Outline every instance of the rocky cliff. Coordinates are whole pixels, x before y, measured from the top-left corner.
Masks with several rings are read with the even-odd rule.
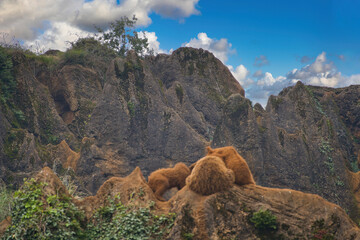
[[[126,59],[112,58],[100,71],[90,62],[79,64],[68,58],[62,59],[58,52],[51,52],[40,58],[26,55],[21,52],[16,52],[9,54],[13,63],[13,73],[16,84],[10,100],[2,103],[1,114],[0,144],[2,157],[0,177],[8,184],[12,183],[17,184],[24,176],[28,176],[46,163],[48,166],[61,165],[65,168],[70,166],[81,179],[87,189],[93,192],[110,176],[121,176],[129,173],[137,166],[141,167],[146,175],[158,168],[168,166],[180,161],[191,163],[203,156],[205,147],[212,139],[216,127],[221,118],[223,105],[230,94],[239,93],[244,95],[244,91],[225,66],[209,52],[190,48],[181,48],[169,55],[161,55],[141,59],[130,52]],[[44,63],[44,59],[56,61],[56,64]],[[75,151],[80,156],[74,157],[71,151]],[[65,149],[71,147],[62,153],[57,148]],[[66,141],[57,147],[61,141]]]
[[[341,89],[336,89],[305,86],[299,81],[296,86],[284,89],[278,96],[271,96],[265,110],[259,105],[252,106],[250,101],[239,95],[234,95],[229,98],[224,109],[224,115],[216,131],[212,144],[216,147],[234,145],[247,160],[259,185],[272,187],[291,188],[306,192],[319,194],[325,198],[344,207],[348,213],[354,217],[359,215],[358,210],[359,204],[357,194],[359,187],[354,172],[358,172],[358,154],[359,148],[358,141],[360,113],[360,86],[352,86]]]
[[[306,86],[301,83],[285,89],[277,96],[270,97],[266,109],[257,104],[253,105],[244,95],[244,91],[225,66],[208,51],[182,47],[169,55],[162,54],[141,59],[130,52],[124,60],[113,56],[85,57],[74,50],[64,53],[53,51],[41,56],[35,56],[22,51],[5,51],[9,73],[12,77],[1,81],[0,122],[0,178],[6,184],[18,187],[24,177],[32,176],[44,166],[49,166],[61,175],[69,170],[83,191],[94,194],[107,179],[113,176],[126,176],[138,165],[146,176],[158,168],[171,166],[180,161],[191,164],[204,155],[204,147],[208,145],[215,147],[233,145],[247,161],[259,185],[268,187],[287,188],[318,194],[328,200],[341,206],[356,220],[360,215],[358,209],[360,199],[358,174],[360,125],[360,86],[355,86],[339,89]]]

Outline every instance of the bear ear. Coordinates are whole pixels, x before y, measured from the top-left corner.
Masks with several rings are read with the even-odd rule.
[[[209,145],[206,149],[209,155],[210,154],[214,152],[214,151]]]
[[[193,170],[197,162],[194,163],[189,166],[190,172]]]

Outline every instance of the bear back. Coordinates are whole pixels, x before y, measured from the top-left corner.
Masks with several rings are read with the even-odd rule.
[[[233,171],[227,168],[224,163],[219,157],[213,156],[206,156],[198,161],[194,167],[190,175],[186,180],[186,184],[190,190],[202,195],[210,195],[218,192],[227,190],[232,187],[235,180],[235,177]]]
[[[224,162],[227,168],[232,169],[235,175],[235,182],[237,185],[254,184],[255,184],[255,182],[252,174],[244,158],[236,151],[234,147],[230,146],[226,146],[228,147],[225,147],[213,149],[211,147],[207,147],[207,156],[215,156],[221,158]]]

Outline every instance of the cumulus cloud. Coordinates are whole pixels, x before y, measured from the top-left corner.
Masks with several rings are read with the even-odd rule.
[[[221,38],[220,40],[209,38],[206,33],[199,33],[196,38],[191,39],[188,43],[186,43],[182,44],[182,46],[198,48],[202,48],[203,49],[208,50],[211,52],[219,59],[224,63],[228,60],[228,55],[234,53],[234,49],[231,49],[232,45],[226,38]]]
[[[291,85],[293,84],[290,80],[283,76],[273,77],[272,73],[266,72],[262,75],[262,77],[258,79],[258,81],[253,84],[247,89],[246,94],[248,98],[255,102],[259,102],[262,106],[266,106],[267,101],[270,95],[275,95],[279,93],[282,89]]]
[[[269,62],[266,56],[264,55],[260,55],[258,58],[257,56],[253,65],[257,67],[261,67],[265,65],[269,65]]]
[[[160,48],[160,42],[156,39],[159,37],[157,37],[155,32],[149,32],[145,31],[143,32],[139,32],[139,34],[138,34],[140,38],[144,38],[146,37],[148,39],[149,47],[150,50],[153,50],[153,52],[155,55],[161,53],[168,53],[167,51]],[[147,54],[146,52],[145,54]]]
[[[343,86],[356,85],[360,84],[360,74],[355,74],[353,75],[352,75],[343,79],[341,83],[340,82],[339,86],[343,87]]]
[[[360,84],[360,74],[357,74],[349,76],[344,76],[337,69],[333,62],[329,61],[326,57],[326,53],[323,52],[317,56],[314,62],[300,69],[293,69],[292,71],[288,72],[286,76],[273,77],[271,73],[267,72],[263,74],[259,71],[255,72],[252,76],[258,78],[258,81],[254,82],[254,84],[250,84],[246,90],[247,97],[253,101],[258,102],[264,106],[265,106],[270,95],[276,95],[284,88],[293,85],[298,81],[301,81],[305,84],[320,86],[335,87],[344,87],[353,84]]]
[[[266,72],[263,77],[259,80],[257,81],[257,85],[262,86],[271,86],[275,84],[276,82],[280,82],[286,79],[285,77],[281,76],[280,76],[276,78],[273,77],[271,73],[267,72]]]
[[[247,68],[243,65],[239,65],[234,71],[234,67],[230,65],[228,67],[235,79],[241,84],[243,88],[247,88],[249,86],[254,83],[254,80],[249,77],[250,73],[250,71],[246,69]]]
[[[333,87],[337,86],[342,77],[340,72],[337,72],[337,70],[333,63],[328,61],[326,58],[326,54],[327,53],[323,52],[318,55],[315,61],[309,65],[306,66],[301,69],[294,69],[287,74],[287,78],[293,80],[294,82],[299,80],[307,84],[322,86],[326,86]]]
[[[181,0],[183,1],[175,0],[155,0],[150,4],[152,9],[152,10],[161,15],[170,18],[180,18],[187,17],[194,14],[198,14],[200,13],[195,7],[199,0]]]
[[[40,36],[35,40],[28,41],[24,41],[24,46],[29,49],[34,50],[32,51],[37,52],[40,50],[40,52],[45,51],[49,49],[56,49],[64,51],[70,46],[69,42],[75,42],[79,38],[88,37],[90,33],[77,28],[70,25],[66,23],[61,22],[61,23],[56,22],[50,25],[52,26],[48,29]],[[41,47],[41,49],[36,48]],[[66,41],[63,40],[66,39]]]
[[[29,41],[40,40],[50,38],[61,38],[57,35],[50,36],[51,33],[56,34],[56,30],[60,25],[65,26],[75,32],[89,32],[94,31],[94,25],[104,28],[110,23],[124,16],[131,18],[134,14],[138,18],[137,25],[147,26],[152,22],[149,16],[153,11],[164,17],[182,19],[191,15],[200,13],[195,7],[199,0],[184,0],[180,1],[172,0],[122,0],[118,5],[116,0],[95,0],[86,2],[83,0],[59,0],[55,1],[41,0],[32,1],[24,0],[2,0],[0,3],[0,32],[4,32],[24,41]],[[69,39],[65,38],[64,42]]]

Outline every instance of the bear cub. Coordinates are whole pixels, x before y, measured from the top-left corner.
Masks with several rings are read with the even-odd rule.
[[[168,190],[176,186],[179,190],[185,186],[185,182],[186,178],[190,175],[190,169],[183,163],[178,163],[172,168],[164,168],[156,170],[157,171],[152,172],[148,178],[148,184],[155,194],[156,198],[161,201],[167,201],[161,196]]]

